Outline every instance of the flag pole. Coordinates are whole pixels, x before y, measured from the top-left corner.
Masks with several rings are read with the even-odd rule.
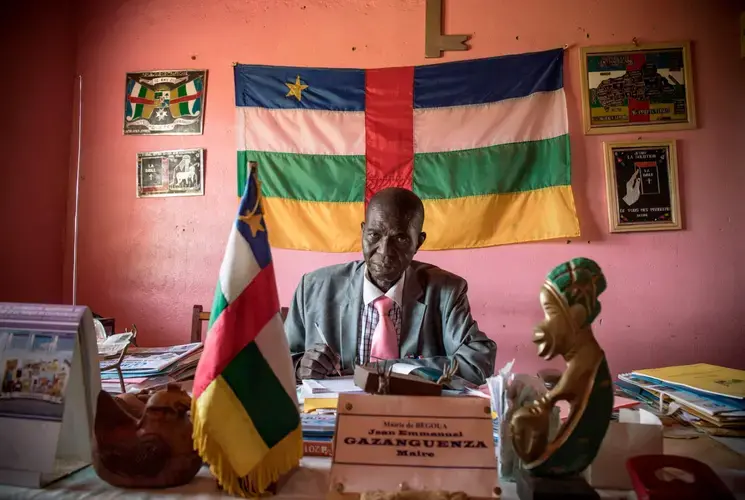
[[[78,133],[77,156],[75,194],[74,217],[73,250],[72,288],[72,305],[77,305],[77,274],[78,252],[78,239],[79,217],[78,211],[79,207],[80,178],[81,160],[82,138],[82,75],[78,75],[78,98],[79,102],[78,111]]]

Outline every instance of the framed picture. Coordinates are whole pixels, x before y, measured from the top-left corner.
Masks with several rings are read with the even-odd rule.
[[[583,47],[580,54],[583,119],[586,134],[630,133],[690,129],[696,127],[694,97],[689,42],[644,45],[589,47]]]
[[[677,158],[675,142],[671,140],[616,143],[604,143],[607,197],[610,232],[621,232],[657,230],[676,230],[682,227],[680,212],[677,170]]]
[[[181,70],[167,71],[158,71],[126,73],[126,87],[124,121],[124,135],[202,135],[205,98],[207,70]]]
[[[182,150],[137,153],[137,197],[187,196],[204,195],[204,149],[184,149]]]

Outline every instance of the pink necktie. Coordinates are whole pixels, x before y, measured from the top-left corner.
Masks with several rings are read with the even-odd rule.
[[[382,296],[374,301],[373,305],[379,314],[379,321],[373,333],[370,357],[370,361],[374,362],[378,360],[399,359],[399,350],[397,336],[395,327],[391,319],[388,314],[393,304],[392,299],[386,296]]]

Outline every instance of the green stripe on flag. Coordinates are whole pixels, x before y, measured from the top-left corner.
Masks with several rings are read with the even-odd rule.
[[[144,86],[141,85],[138,92],[138,97],[143,98],[147,96],[147,93],[148,89]]]
[[[136,118],[142,116],[144,105],[140,104],[135,104],[133,118]]]
[[[226,298],[223,294],[221,290],[221,286],[219,280],[215,290],[215,295],[213,300],[212,309],[210,313],[210,318],[209,322],[208,329],[212,327],[212,326],[219,316],[228,306],[228,302]]]
[[[186,85],[181,85],[177,90],[177,97],[183,97],[187,95]]]
[[[267,362],[262,355],[256,343],[252,341],[236,355],[221,374],[245,409],[258,432],[269,448],[273,447],[283,439],[289,433],[300,425],[300,419],[298,409]]]
[[[180,102],[179,105],[179,109],[181,114],[184,115],[190,114],[188,103],[189,102]]]
[[[413,191],[423,199],[442,199],[494,194],[514,193],[570,184],[570,159],[569,138],[567,134],[552,139],[500,145],[470,150],[436,153],[419,153],[415,155],[413,182]]]
[[[366,161],[364,155],[319,155],[248,151],[238,151],[237,159],[238,165],[238,195],[242,196],[246,183],[246,171],[247,161],[257,161],[263,196],[309,201],[332,202],[364,202]]]

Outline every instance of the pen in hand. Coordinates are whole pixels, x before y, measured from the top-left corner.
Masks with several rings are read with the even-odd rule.
[[[334,354],[338,356],[329,345],[329,344],[325,336],[320,328],[319,324],[316,321],[314,324],[316,330],[324,343],[329,349]],[[341,376],[341,373],[338,367],[334,366],[334,368],[338,376]]]

